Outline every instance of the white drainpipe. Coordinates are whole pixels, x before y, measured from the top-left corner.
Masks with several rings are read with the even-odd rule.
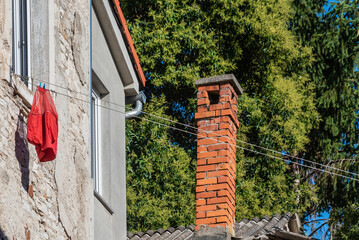
[[[139,94],[135,96],[127,97],[125,100],[126,105],[128,104],[132,104],[136,103],[135,107],[133,110],[126,112],[125,117],[126,119],[130,119],[135,117],[139,115],[141,113],[143,106],[143,105],[146,101],[146,97],[144,93],[142,92],[139,93]]]

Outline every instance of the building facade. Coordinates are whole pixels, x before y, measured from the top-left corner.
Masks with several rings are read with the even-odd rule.
[[[87,1],[55,0],[44,1],[36,0],[0,0],[0,197],[0,239],[125,239],[126,235],[125,133],[125,103],[139,103],[140,89],[144,84],[144,78],[136,55],[130,40],[124,31],[125,24],[119,13],[119,3],[102,0]],[[40,163],[33,145],[27,142],[27,121],[35,91],[40,83],[45,84],[53,99],[58,113],[58,137],[57,156],[54,161]],[[133,111],[127,116],[137,113]]]
[[[144,77],[135,51],[118,1],[98,0],[93,0],[92,5],[92,79],[94,102],[98,103],[93,110],[94,118],[93,150],[92,159],[95,190],[94,209],[95,239],[126,239],[126,192],[125,131],[125,118],[129,118],[139,113],[135,110],[125,112],[125,104],[136,104],[137,111],[145,101],[139,89],[144,85]]]

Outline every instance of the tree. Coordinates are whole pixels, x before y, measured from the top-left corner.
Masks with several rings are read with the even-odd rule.
[[[130,30],[140,57],[142,67],[148,79],[145,91],[149,100],[143,111],[184,122],[193,122],[193,115],[196,110],[194,81],[199,78],[218,74],[222,74],[232,68],[231,64],[220,56],[213,32],[206,31],[201,22],[203,15],[198,5],[189,1],[128,1],[122,6],[128,18]],[[129,231],[163,228],[171,226],[188,225],[194,223],[195,215],[195,178],[196,166],[195,135],[186,135],[181,132],[174,131],[167,127],[146,121],[133,120],[127,123],[127,160],[127,190],[128,227]],[[150,118],[158,122],[159,118]],[[167,125],[172,123],[160,121]]]
[[[301,156],[309,142],[309,134],[317,122],[317,113],[315,108],[313,91],[314,87],[305,71],[307,66],[311,61],[310,49],[300,44],[288,29],[288,23],[293,13],[290,0],[270,0],[266,1],[244,0],[233,1],[227,0],[207,1],[151,0],[145,1],[134,0],[124,2],[123,7],[144,70],[148,81],[145,91],[149,99],[146,110],[177,121],[194,124],[193,114],[196,110],[194,81],[199,78],[233,72],[246,92],[240,97],[238,114],[241,126],[238,136],[239,140],[278,150],[282,150]],[[127,169],[128,175],[128,230],[137,230],[154,229],[162,227],[193,224],[195,215],[194,206],[194,178],[196,158],[194,133],[189,135],[141,120],[134,120],[129,123],[127,135],[128,159]],[[303,179],[295,184],[303,176],[293,174],[288,163],[248,152],[238,150],[237,158],[236,219],[290,211],[304,211],[311,203],[315,202],[315,187]],[[179,174],[175,179],[173,169],[178,167]],[[161,169],[162,177],[154,177],[159,169]],[[178,182],[184,184],[186,188],[179,188]],[[165,181],[169,187],[160,187]],[[155,135],[151,134],[151,129],[155,129]],[[187,201],[178,195],[186,196]],[[158,122],[158,118],[150,118]]]
[[[337,2],[332,1],[329,3],[323,0],[301,0],[293,2],[297,12],[293,18],[291,27],[293,32],[298,36],[303,45],[311,47],[314,55],[314,62],[307,67],[307,73],[315,84],[316,104],[321,120],[317,128],[312,129],[310,136],[310,143],[306,148],[306,153],[309,158],[329,166],[340,168],[352,172],[358,172],[359,166],[357,159],[359,134],[358,123],[359,96],[358,85],[359,75],[358,71],[359,51],[359,1],[342,0]],[[321,200],[309,213],[326,211],[331,214],[329,223],[333,229],[343,229],[354,228],[354,222],[349,220],[351,216],[357,209],[351,209],[359,199],[359,193],[356,181],[317,172],[312,172],[319,189],[318,195]],[[345,239],[345,231],[341,231],[340,239]],[[337,231],[333,231],[331,236],[336,237]],[[355,229],[359,226],[357,219]]]
[[[128,206],[127,211],[127,215],[129,226],[129,230],[145,230],[161,228],[167,228],[174,225],[185,225],[194,221],[194,217],[193,213],[195,208],[194,192],[195,184],[195,168],[188,153],[182,148],[171,143],[168,138],[168,127],[164,127],[151,121],[159,121],[158,119],[153,119],[149,121],[140,121],[135,124],[135,120],[128,121],[126,130],[127,140],[127,202]],[[164,113],[165,108],[161,108],[165,103],[165,99],[163,96],[145,106],[144,111],[149,112],[155,112],[159,116],[165,116]],[[162,124],[169,124],[165,121],[160,121]]]

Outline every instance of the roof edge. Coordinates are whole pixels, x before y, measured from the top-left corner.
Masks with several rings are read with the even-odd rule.
[[[112,0],[114,7],[115,12],[117,15],[120,24],[120,28],[125,37],[126,42],[127,42],[129,54],[132,56],[132,61],[137,74],[144,88],[146,80],[146,79],[142,70],[139,59],[132,40],[131,36],[127,27],[126,21],[120,6],[119,0]]]

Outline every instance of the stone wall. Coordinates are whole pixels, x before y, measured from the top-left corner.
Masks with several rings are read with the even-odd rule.
[[[35,63],[32,70],[34,74],[42,73],[35,77],[34,82],[37,86],[39,81],[47,81],[56,85],[46,84],[46,87],[55,91],[51,93],[56,106],[59,118],[59,130],[57,158],[53,162],[39,163],[34,146],[27,143],[26,132],[27,116],[34,92],[29,90],[19,79],[10,77],[12,38],[12,0],[0,0],[0,14],[5,13],[0,18],[0,175],[0,239],[93,239],[93,187],[90,172],[90,112],[89,97],[69,90],[69,89],[86,94],[90,93],[89,72],[89,2],[82,0],[78,1],[66,0],[49,0],[45,10],[49,16],[48,29],[49,36],[32,42],[32,59],[42,60]],[[33,25],[33,34],[32,38],[36,38],[36,19],[37,9],[32,9]],[[47,52],[47,56],[37,51],[35,44],[43,45]],[[31,0],[33,7],[43,0]],[[49,65],[41,68],[41,63]],[[69,95],[75,98],[70,98],[62,94]],[[77,98],[85,100],[80,102]]]

